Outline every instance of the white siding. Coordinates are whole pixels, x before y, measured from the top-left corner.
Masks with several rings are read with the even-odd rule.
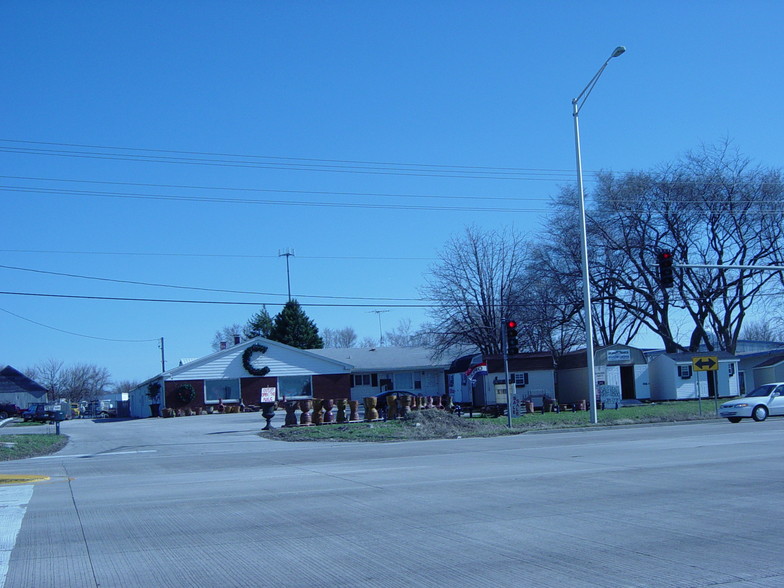
[[[254,353],[251,362],[254,367],[260,369],[265,366],[270,368],[269,377],[346,373],[350,371],[347,367],[324,359],[301,350],[271,345],[264,345],[268,348],[266,354]],[[172,380],[239,378],[250,376],[243,366],[241,357],[246,347],[241,345],[226,352],[187,364],[173,375]]]
[[[645,400],[651,398],[651,392],[649,382],[649,372],[647,364],[634,364],[635,390],[635,395],[637,399]]]

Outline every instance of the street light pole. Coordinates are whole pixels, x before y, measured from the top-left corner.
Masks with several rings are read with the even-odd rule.
[[[585,329],[588,381],[588,401],[590,409],[590,421],[594,424],[598,422],[598,417],[595,387],[594,350],[593,341],[593,330],[591,306],[590,277],[589,271],[585,203],[579,129],[579,112],[611,59],[619,56],[625,52],[625,47],[619,45],[604,63],[581,93],[572,100],[574,124],[576,155],[577,181],[579,197],[581,252]]]

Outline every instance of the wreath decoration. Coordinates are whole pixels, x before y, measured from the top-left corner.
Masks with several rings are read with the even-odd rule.
[[[195,390],[193,386],[189,384],[185,384],[178,387],[175,391],[178,400],[183,404],[188,404],[194,399],[196,394]]]
[[[264,376],[271,371],[269,367],[265,366],[259,369],[254,367],[251,363],[252,355],[257,352],[263,354],[267,352],[267,347],[259,344],[254,344],[245,349],[242,355],[242,363],[245,370],[252,375],[257,376]]]

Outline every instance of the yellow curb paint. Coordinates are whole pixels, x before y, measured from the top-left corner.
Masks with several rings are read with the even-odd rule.
[[[50,480],[49,476],[20,475],[12,475],[0,474],[0,485],[25,484]]]

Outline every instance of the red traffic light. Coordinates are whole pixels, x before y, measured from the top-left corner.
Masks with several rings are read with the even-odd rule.
[[[513,329],[517,327],[517,325],[516,321],[512,320],[508,320],[506,324],[507,327]]]
[[[670,259],[672,257],[672,253],[667,251],[661,253],[661,258],[664,260]]]

